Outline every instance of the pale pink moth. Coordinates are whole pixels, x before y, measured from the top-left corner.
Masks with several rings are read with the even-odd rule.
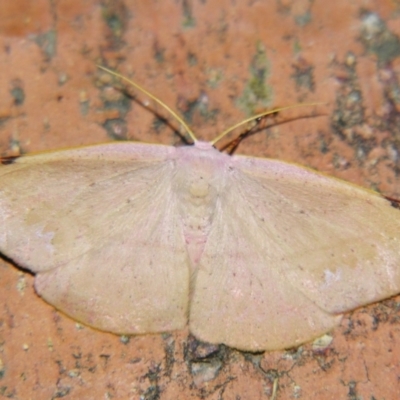
[[[251,351],[282,349],[298,345],[321,335],[336,326],[344,313],[357,307],[400,293],[400,211],[379,194],[298,166],[276,160],[223,154],[208,143],[195,140],[194,146],[177,147],[129,142],[121,142],[24,156],[0,168],[0,251],[18,265],[35,273],[35,289],[46,301],[73,318],[98,329],[123,334],[141,334],[179,330],[189,324],[190,331],[199,339]]]

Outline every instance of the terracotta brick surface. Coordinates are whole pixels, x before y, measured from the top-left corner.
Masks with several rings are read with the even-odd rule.
[[[260,110],[303,102],[322,102],[319,106],[292,109],[266,120],[267,128],[241,142],[237,153],[271,157],[298,163],[379,191],[394,198],[400,198],[400,7],[398,2],[364,0],[327,2],[322,0],[232,1],[95,1],[67,2],[14,0],[0,3],[0,151],[2,156],[124,139],[134,139],[152,143],[179,144],[180,138],[155,116],[167,114],[140,94],[142,105],[124,96],[113,79],[96,68],[96,64],[107,65],[134,79],[184,116],[199,138],[209,141],[225,128]],[[400,297],[393,298],[346,315],[340,327],[332,331],[321,346],[307,344],[295,350],[256,354],[196,342],[186,331],[168,334],[123,338],[80,326],[48,305],[33,292],[33,276],[0,258],[0,397],[18,399],[311,399],[396,399],[400,397]]]

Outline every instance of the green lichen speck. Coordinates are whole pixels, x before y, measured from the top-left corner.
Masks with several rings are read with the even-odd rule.
[[[190,2],[186,0],[184,0],[182,3],[183,18],[182,23],[183,28],[193,28],[196,24],[196,22],[193,16],[193,15]]]
[[[259,42],[257,45],[257,51],[251,62],[250,69],[251,76],[244,89],[242,94],[237,101],[238,106],[248,115],[253,115],[257,109],[267,107],[271,101],[272,95],[272,88],[267,83],[267,79],[270,73],[270,64],[266,54],[264,46]]]
[[[366,12],[362,17],[361,32],[361,41],[369,53],[373,53],[377,57],[379,65],[384,65],[392,61],[396,58],[400,56],[400,40],[398,36],[390,31],[383,20],[382,20],[378,14],[370,12]]]

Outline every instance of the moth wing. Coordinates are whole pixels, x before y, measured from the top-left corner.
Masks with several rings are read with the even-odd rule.
[[[0,168],[0,251],[21,266],[36,273],[35,286],[38,293],[48,302],[75,319],[97,328],[118,333],[143,333],[179,329],[186,325],[188,303],[189,263],[180,223],[176,209],[176,200],[171,190],[171,173],[174,167],[171,156],[176,149],[166,146],[117,143],[22,157],[13,164]]]
[[[392,207],[389,202],[375,193],[294,165],[272,160],[241,157],[234,157],[232,173],[227,179],[224,192],[220,194],[219,214],[214,222],[198,268],[190,315],[190,328],[195,335],[208,342],[221,343],[244,350],[268,350],[288,348],[316,338],[339,323],[342,312],[394,295],[400,291],[400,211]]]

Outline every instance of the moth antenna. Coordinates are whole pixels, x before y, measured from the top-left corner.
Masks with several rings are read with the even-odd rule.
[[[170,107],[148,91],[141,86],[125,76],[100,65],[97,65],[98,68],[129,83],[135,88],[145,94],[158,104],[168,111],[184,128],[194,143],[199,142],[193,132],[184,120],[174,111]],[[210,142],[211,145],[214,145],[233,130],[247,123],[252,121],[263,117],[269,115],[285,110],[298,107],[321,105],[321,102],[316,102],[314,103],[308,103],[292,105],[278,108],[260,113],[250,117],[243,120],[223,131],[223,132]]]
[[[107,72],[112,75],[121,79],[129,83],[135,88],[145,94],[158,104],[162,106],[165,109],[183,126],[187,133],[193,141],[194,143],[199,142],[193,132],[183,119],[167,105],[155,96],[145,89],[138,84],[126,77],[101,65],[97,65],[98,68]]]
[[[214,145],[233,130],[247,123],[258,119],[262,117],[293,108],[308,106],[312,106],[324,104],[320,102],[315,102],[313,103],[309,103],[299,104],[281,107],[272,110],[266,111],[263,112],[250,117],[243,120],[225,130],[214,139],[209,143],[213,145]]]

